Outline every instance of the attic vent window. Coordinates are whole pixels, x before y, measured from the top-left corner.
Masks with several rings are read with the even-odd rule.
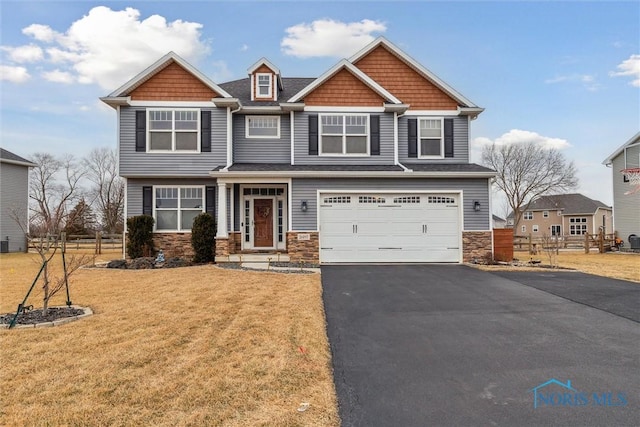
[[[257,88],[256,97],[261,98],[272,98],[272,75],[265,73],[256,73],[257,83]]]

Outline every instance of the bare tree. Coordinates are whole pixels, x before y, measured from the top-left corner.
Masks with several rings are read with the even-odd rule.
[[[98,212],[102,220],[103,229],[108,233],[116,233],[122,231],[123,226],[124,204],[124,181],[118,174],[118,169],[117,154],[116,150],[103,147],[92,150],[83,161],[87,170],[87,178],[92,182],[93,186],[89,192],[92,197],[91,204],[96,204]]]
[[[37,166],[30,169],[30,180],[29,197],[33,202],[30,209],[32,213],[30,225],[41,234],[58,235],[64,226],[69,206],[77,201],[81,196],[80,180],[83,176],[84,172],[71,155],[66,155],[58,159],[49,153],[35,153],[31,159]]]
[[[482,158],[483,164],[496,170],[497,174],[494,183],[505,195],[514,215],[514,226],[519,223],[525,210],[531,201],[540,196],[546,194],[560,193],[569,190],[577,185],[576,170],[573,162],[568,162],[559,150],[552,148],[546,148],[532,142],[498,145],[494,143],[483,148]]]
[[[62,277],[56,276],[52,276],[49,267],[49,263],[54,257],[61,243],[58,235],[53,235],[50,233],[42,233],[39,237],[33,241],[34,247],[38,254],[42,263],[41,286],[43,297],[43,315],[47,315],[50,299],[64,288],[70,276],[81,267],[95,260],[95,256],[93,257],[85,255],[72,255],[64,265]],[[32,237],[29,231],[30,227],[26,220],[26,214],[18,209],[11,209],[9,215],[18,225],[23,231],[30,241]]]

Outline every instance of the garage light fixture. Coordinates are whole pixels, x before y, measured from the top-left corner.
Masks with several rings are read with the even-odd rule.
[[[300,209],[302,212],[306,212],[308,208],[308,205],[307,200],[302,200],[301,203]]]
[[[473,205],[474,211],[479,212],[481,208],[481,206],[480,202],[476,200],[476,201],[473,202]]]

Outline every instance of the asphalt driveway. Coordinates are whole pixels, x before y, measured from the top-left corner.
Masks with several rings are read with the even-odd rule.
[[[505,425],[637,425],[640,413],[640,324],[615,312],[592,307],[531,287],[536,278],[503,277],[461,265],[406,265],[402,266],[322,266],[324,298],[341,417],[344,426]],[[556,378],[556,383],[537,390],[540,404],[534,409],[534,387]],[[549,282],[566,280],[568,276],[544,277]],[[608,286],[608,279],[598,278],[604,288]],[[570,390],[557,384],[570,382]],[[627,295],[632,312],[634,301]]]

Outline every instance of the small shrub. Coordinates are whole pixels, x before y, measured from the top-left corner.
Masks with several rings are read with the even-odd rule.
[[[152,257],[141,257],[132,260],[129,266],[130,269],[151,269],[155,268],[155,259]]]
[[[153,250],[153,229],[154,221],[153,217],[146,215],[141,215],[128,218],[127,223],[128,242],[127,243],[127,253],[129,257],[133,259],[141,257],[145,255],[150,255]]]
[[[211,262],[215,261],[215,244],[216,226],[215,219],[208,213],[202,213],[194,218],[191,234],[191,242],[194,253],[193,261],[197,263]]]
[[[127,268],[127,264],[126,260],[122,259],[118,259],[120,260],[115,260],[109,261],[109,262],[106,267],[108,268],[121,269],[125,269]]]

